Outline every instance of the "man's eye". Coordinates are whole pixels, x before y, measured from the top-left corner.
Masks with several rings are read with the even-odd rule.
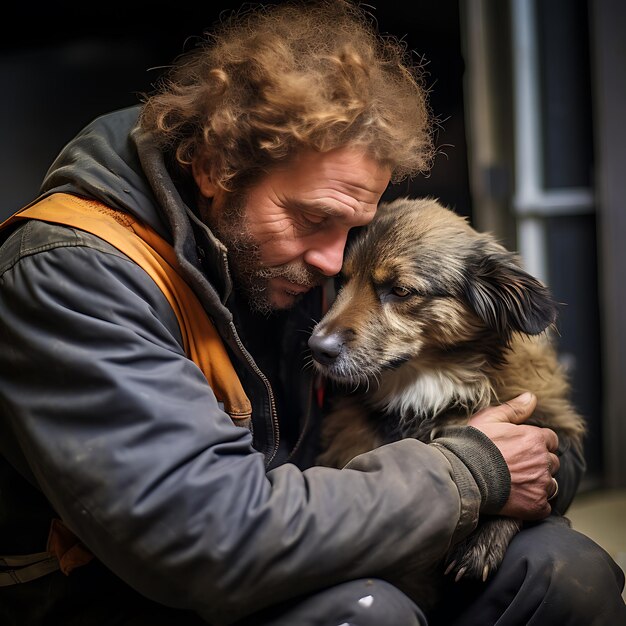
[[[322,227],[327,218],[323,216],[300,214],[299,219],[299,226],[304,230],[314,230]]]
[[[306,214],[307,213],[303,214],[303,218],[307,223],[317,225],[323,223],[327,218],[328,217],[324,215],[320,215]]]

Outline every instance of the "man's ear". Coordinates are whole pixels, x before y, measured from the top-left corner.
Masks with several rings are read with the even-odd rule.
[[[217,187],[213,182],[209,174],[208,169],[204,167],[204,160],[196,158],[192,162],[192,173],[197,186],[202,196],[206,198],[213,198],[217,191]]]

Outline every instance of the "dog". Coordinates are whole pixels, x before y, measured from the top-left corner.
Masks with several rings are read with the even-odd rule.
[[[477,232],[466,219],[432,198],[401,198],[381,204],[372,222],[358,233],[347,249],[342,274],[343,281],[330,308],[312,330],[309,343],[314,365],[322,376],[347,388],[321,426],[324,450],[318,460],[320,465],[342,467],[356,455],[408,436],[428,442],[441,426],[466,423],[471,415],[488,406],[505,402],[527,390],[537,395],[537,407],[528,423],[551,428],[558,434],[560,443],[581,449],[586,425],[571,402],[568,376],[559,363],[551,333],[555,328],[557,305],[546,286],[523,269],[520,257],[500,244],[491,234]],[[521,527],[521,521],[499,516],[484,516],[474,532],[449,551],[442,568],[459,578],[485,580],[497,570],[509,543]]]

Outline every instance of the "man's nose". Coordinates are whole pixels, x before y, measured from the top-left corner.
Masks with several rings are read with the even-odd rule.
[[[329,233],[320,236],[316,242],[304,253],[304,261],[309,265],[313,267],[326,276],[333,276],[339,273],[342,266],[344,253],[347,237],[347,233],[335,234],[331,237]]]

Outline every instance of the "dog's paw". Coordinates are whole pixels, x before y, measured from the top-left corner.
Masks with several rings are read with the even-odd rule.
[[[520,522],[511,518],[494,517],[483,520],[476,529],[461,542],[455,545],[450,551],[447,557],[445,575],[452,574],[457,582],[463,578],[486,581],[499,567],[510,541],[520,528]]]

